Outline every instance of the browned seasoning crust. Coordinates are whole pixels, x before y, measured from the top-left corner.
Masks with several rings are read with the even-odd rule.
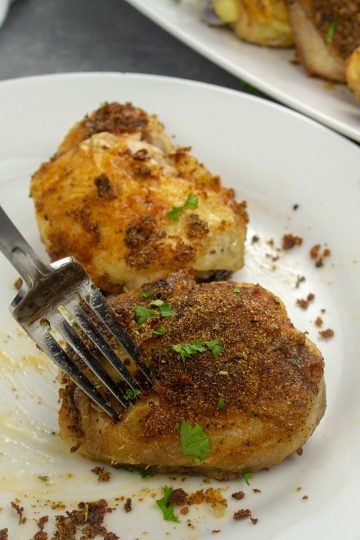
[[[87,397],[70,382],[62,392],[60,423],[62,436],[71,445],[80,442],[79,453],[85,456],[118,464],[147,465],[156,470],[188,470],[216,476],[228,476],[278,463],[303,444],[311,434],[324,412],[325,400],[323,377],[323,360],[320,353],[307,337],[293,327],[280,300],[258,285],[239,284],[240,293],[234,293],[234,283],[213,283],[197,285],[185,271],[162,281],[148,285],[142,290],[157,289],[159,293],[149,298],[142,298],[137,291],[112,299],[111,303],[117,317],[128,330],[141,350],[143,360],[150,366],[158,381],[152,389],[144,391],[140,399],[123,416],[117,425],[93,407]],[[210,438],[212,451],[202,464],[194,466],[191,457],[182,456],[176,424],[184,419],[200,424]],[[200,353],[184,362],[172,348],[173,344],[193,342],[198,339],[210,340],[219,339],[225,350],[216,358],[209,352]],[[169,302],[177,317],[166,318],[152,317],[144,324],[138,325],[135,320],[134,307],[141,305],[147,308],[155,298]],[[160,323],[166,327],[166,333],[160,337],[153,337],[153,331]],[[226,406],[222,409],[216,409],[219,398],[225,399]],[[73,413],[74,404],[78,413]]]
[[[0,530],[0,540],[8,540],[8,529],[6,528]]]
[[[346,60],[360,44],[360,0],[298,0],[309,18],[321,33],[325,42],[328,34],[330,23],[335,26],[333,38],[331,41],[331,45],[343,60]]]
[[[241,520],[246,519],[251,517],[251,510],[249,509],[243,509],[236,511],[233,516],[233,519],[236,520]]]
[[[53,260],[72,255],[83,265],[97,285],[107,293],[119,293],[124,285],[133,288],[153,279],[164,278],[171,272],[187,267],[196,268],[199,276],[224,269],[234,271],[242,267],[247,218],[246,204],[236,202],[233,190],[222,187],[220,178],[212,174],[194,157],[190,155],[188,148],[176,148],[165,134],[163,126],[156,118],[130,104],[106,103],[71,129],[54,157],[42,165],[32,178],[31,192],[35,205],[37,221],[46,249]],[[197,208],[186,208],[176,223],[166,215],[174,208],[182,206],[190,193],[198,200]]]

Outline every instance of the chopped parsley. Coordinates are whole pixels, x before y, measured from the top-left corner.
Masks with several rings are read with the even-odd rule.
[[[153,330],[153,336],[158,337],[164,335],[166,332],[166,328],[162,325],[159,326],[159,327]]]
[[[160,510],[162,511],[164,520],[169,521],[175,522],[179,523],[180,522],[174,513],[174,505],[170,504],[169,499],[173,491],[173,488],[165,485],[162,489],[163,495],[162,499],[156,500],[156,503]]]
[[[249,480],[253,477],[252,476],[251,472],[244,472],[242,475],[243,480],[245,481],[247,485],[251,485],[250,484]]]
[[[241,292],[241,288],[239,287],[234,287],[233,290],[234,293],[239,293]]]
[[[326,38],[326,43],[331,44],[333,41],[337,24],[337,22],[336,20],[332,20],[329,24],[327,29]]]
[[[158,311],[154,309],[149,309],[142,306],[136,306],[134,309],[136,317],[136,321],[138,324],[142,324],[146,322],[149,318],[154,316],[158,316]]]
[[[225,402],[223,398],[220,398],[217,403],[216,409],[221,409],[225,407]]]
[[[182,420],[181,424],[176,424],[176,428],[180,434],[182,453],[186,456],[190,456],[194,458],[194,462],[198,463],[206,458],[210,452],[210,443],[208,437],[199,424],[192,425],[186,420]]]
[[[143,478],[150,478],[154,476],[154,473],[150,470],[143,470],[130,467],[129,467],[125,469],[129,472],[138,474]]]
[[[128,388],[124,396],[125,401],[129,401],[138,397],[141,395],[141,391],[138,389],[136,389]]]
[[[139,294],[141,297],[146,298],[153,296],[156,294],[157,294],[158,290],[155,288],[154,288],[147,291],[140,291]]]
[[[176,312],[172,310],[170,305],[167,303],[159,299],[160,300],[155,300],[150,303],[150,305],[153,305],[159,308],[160,312],[161,317],[171,317],[176,315]]]
[[[199,339],[194,342],[190,343],[178,344],[172,346],[173,350],[179,354],[180,354],[182,360],[185,361],[193,355],[197,353],[204,352],[207,350],[211,351],[214,357],[218,357],[224,348],[220,345],[220,340],[216,339],[211,341],[206,341]]]
[[[183,206],[177,207],[176,206],[171,209],[166,215],[169,219],[175,222],[178,222],[182,214],[184,209],[194,209],[198,207],[198,198],[191,193],[190,192]]]

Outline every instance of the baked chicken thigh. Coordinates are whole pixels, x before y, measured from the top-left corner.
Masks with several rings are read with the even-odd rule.
[[[94,405],[85,394],[69,380],[61,390],[60,426],[62,438],[83,456],[115,465],[145,468],[157,471],[195,472],[218,478],[232,478],[245,471],[252,471],[277,464],[305,443],[318,424],[325,410],[325,391],[322,356],[316,346],[302,333],[294,328],[281,301],[259,285],[225,282],[195,283],[189,271],[183,271],[162,280],[113,298],[111,304],[117,318],[130,334],[142,353],[142,359],[151,369],[157,381],[152,387],[144,385],[141,395],[135,398],[131,407],[120,413],[119,422],[114,422]],[[165,303],[173,316],[162,316],[160,308]],[[156,311],[147,317],[138,317],[145,310]],[[98,352],[92,348],[93,354],[98,356]]]
[[[51,258],[56,259],[72,255],[83,265],[95,283],[106,293],[120,292],[123,286],[131,288],[151,280],[164,278],[171,272],[188,267],[195,268],[199,277],[205,278],[219,271],[234,271],[242,267],[243,263],[247,216],[244,203],[236,203],[233,190],[222,188],[219,177],[212,174],[185,148],[175,148],[157,118],[128,103],[124,105],[113,103],[104,105],[73,127],[65,138],[54,157],[42,165],[32,178],[31,193],[35,203],[37,221],[43,241]]]
[[[289,15],[299,59],[304,65],[309,73],[331,80],[341,82],[348,82],[357,94],[360,90],[360,54],[355,52],[360,46],[360,0],[289,0]]]

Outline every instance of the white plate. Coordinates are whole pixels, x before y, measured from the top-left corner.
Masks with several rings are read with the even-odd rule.
[[[240,41],[232,32],[226,29],[208,27],[201,20],[201,2],[196,0],[126,0],[132,5],[179,39],[218,65],[264,92],[275,99],[317,120],[339,132],[355,140],[360,142],[360,105],[350,90],[343,85],[331,85],[319,79],[308,77],[302,67],[293,64],[294,51],[261,47]]]
[[[295,455],[271,471],[255,473],[250,488],[242,480],[211,484],[228,490],[229,508],[224,518],[216,519],[209,509],[193,507],[179,525],[163,521],[151,495],[157,496],[161,485],[181,486],[188,490],[208,486],[199,478],[170,480],[166,475],[146,480],[127,472],[113,471],[110,483],[100,485],[91,471],[93,464],[70,452],[57,436],[57,399],[54,368],[19,331],[8,315],[7,307],[15,294],[13,284],[17,274],[0,255],[0,351],[0,415],[1,421],[0,444],[0,527],[9,526],[11,539],[28,539],[34,532],[34,517],[50,512],[46,500],[65,501],[69,507],[80,500],[93,500],[101,496],[115,504],[114,497],[134,496],[134,511],[126,515],[120,506],[109,518],[110,527],[124,540],[172,538],[176,540],[214,538],[211,530],[222,529],[217,538],[232,540],[242,537],[252,540],[301,540],[305,537],[321,540],[359,540],[358,500],[360,453],[359,284],[360,192],[360,152],[356,146],[316,123],[277,105],[232,91],[191,82],[139,75],[101,74],[76,74],[33,78],[0,83],[0,183],[1,203],[31,244],[43,253],[34,219],[32,201],[28,197],[30,176],[42,160],[48,159],[71,124],[105,100],[131,101],[149,111],[155,112],[181,145],[193,145],[193,152],[213,171],[222,175],[224,184],[235,189],[239,199],[247,198],[251,218],[245,268],[235,277],[262,283],[283,298],[295,323],[318,343],[325,357],[328,404],[326,415],[300,457]],[[282,256],[275,263],[265,256],[271,250],[265,240],[273,238],[277,244],[286,230],[304,237],[304,245]],[[327,242],[333,253],[322,269],[315,268],[308,254],[310,245]],[[319,341],[313,321],[323,307],[325,326],[335,329],[335,337],[327,342]],[[8,503],[16,496],[22,501],[29,521],[20,527]],[[257,525],[231,520],[234,509],[250,508],[259,520]],[[296,307],[295,300],[309,292],[316,293],[316,300],[306,312]],[[230,494],[240,489],[246,492],[244,503],[231,500]],[[250,244],[254,231],[261,236],[261,244]],[[306,275],[306,281],[295,289],[297,275]],[[261,495],[251,492],[254,487],[262,489]],[[187,517],[192,519],[194,529],[187,526]],[[33,499],[43,501],[32,508]],[[42,481],[38,476],[48,476],[49,482]],[[300,204],[297,211],[292,210],[293,204]]]

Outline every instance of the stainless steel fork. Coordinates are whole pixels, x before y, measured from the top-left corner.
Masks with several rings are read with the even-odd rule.
[[[118,412],[110,402],[94,385],[80,368],[81,362],[74,362],[69,356],[67,346],[83,361],[110,392],[121,406],[126,408],[130,405],[127,395],[111,377],[86,346],[72,324],[72,319],[76,323],[134,392],[141,390],[139,382],[132,375],[109,343],[101,329],[105,327],[134,362],[149,382],[154,383],[154,377],[149,368],[141,360],[139,350],[125,329],[121,326],[101,293],[78,262],[70,257],[54,262],[49,265],[43,263],[23,237],[0,206],[0,250],[23,278],[24,283],[10,306],[10,312],[19,324],[35,342],[98,406],[115,420],[118,416]],[[66,343],[67,347],[61,343],[61,337]]]

